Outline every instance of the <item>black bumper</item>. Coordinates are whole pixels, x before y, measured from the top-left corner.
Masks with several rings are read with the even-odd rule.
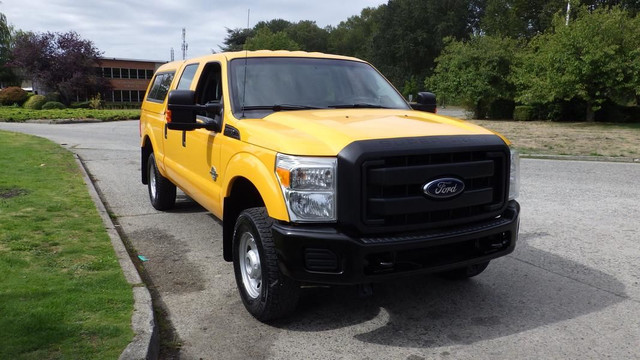
[[[354,284],[381,281],[396,277],[422,273],[440,272],[487,261],[509,254],[514,250],[518,234],[520,205],[515,201],[510,201],[506,209],[499,217],[471,224],[424,232],[371,237],[352,237],[332,227],[294,226],[289,224],[277,223],[273,225],[272,233],[278,253],[281,270],[284,274],[296,280],[306,283],[329,284]]]

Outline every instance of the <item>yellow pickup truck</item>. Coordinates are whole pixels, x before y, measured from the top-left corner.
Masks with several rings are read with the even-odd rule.
[[[439,272],[450,278],[468,278],[483,272],[490,260],[513,252],[518,234],[520,205],[515,201],[519,184],[519,156],[502,136],[464,121],[435,114],[435,96],[421,92],[416,104],[409,104],[371,64],[355,58],[318,53],[278,51],[251,51],[218,54],[164,64],[157,70],[144,98],[140,122],[142,183],[147,184],[151,203],[158,210],[169,210],[175,203],[177,186],[223,222],[222,256],[233,263],[237,285],[245,308],[261,322],[282,317],[296,308],[301,285],[368,284],[397,277]]]

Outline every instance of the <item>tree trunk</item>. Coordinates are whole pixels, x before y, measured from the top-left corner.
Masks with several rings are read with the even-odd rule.
[[[595,122],[595,113],[593,110],[591,101],[587,103],[586,114],[586,121],[592,123],[590,122]]]

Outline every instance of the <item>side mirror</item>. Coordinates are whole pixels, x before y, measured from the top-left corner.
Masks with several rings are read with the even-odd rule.
[[[419,92],[417,98],[417,102],[410,104],[413,109],[416,110],[428,112],[436,113],[436,95],[430,92]]]
[[[195,130],[200,128],[204,128],[211,131],[220,132],[222,127],[222,123],[221,119],[207,122],[197,122],[197,115],[199,112],[218,113],[222,110],[222,103],[212,102],[203,105],[195,104],[195,91],[187,90],[172,90],[168,95],[168,104],[167,127],[171,130],[190,131]]]

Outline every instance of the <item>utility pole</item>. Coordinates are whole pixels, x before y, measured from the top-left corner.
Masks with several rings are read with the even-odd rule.
[[[188,45],[186,42],[186,28],[182,28],[182,47],[181,45],[182,51],[182,56],[183,60],[185,60],[187,56]]]

